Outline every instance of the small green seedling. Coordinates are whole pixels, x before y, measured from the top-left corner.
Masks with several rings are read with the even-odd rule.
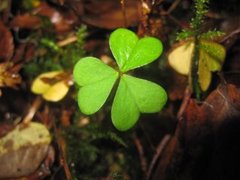
[[[146,37],[139,39],[136,34],[129,30],[121,28],[119,28],[112,33],[109,40],[110,48],[119,68],[118,71],[110,67],[97,58],[91,57],[87,57],[80,59],[78,63],[75,65],[73,73],[75,82],[80,86],[78,94],[78,104],[81,111],[88,115],[95,113],[101,108],[107,99],[114,85],[119,78],[119,82],[113,102],[111,113],[112,121],[114,125],[118,130],[125,131],[132,127],[137,121],[139,119],[140,113],[152,113],[160,111],[167,101],[167,95],[164,89],[160,86],[152,82],[127,75],[125,73],[131,70],[145,65],[157,59],[161,54],[163,49],[161,41],[152,37]]]

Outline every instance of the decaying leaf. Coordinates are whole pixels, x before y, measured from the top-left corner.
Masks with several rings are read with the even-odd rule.
[[[21,67],[21,65],[14,65],[13,63],[9,63],[8,62],[4,63],[0,63],[0,88],[3,87],[7,87],[16,88],[17,85],[20,84],[22,80],[20,75],[18,73]]]
[[[4,136],[0,138],[0,178],[13,178],[30,175],[32,173],[38,168],[47,154],[51,140],[50,134],[47,128],[43,124],[32,122],[28,124],[20,124],[14,128],[14,129]]]
[[[124,20],[123,10],[122,9],[120,1],[116,0],[108,0],[104,2],[104,6],[101,1],[98,1],[90,0],[90,2],[84,6],[86,8],[86,12],[84,16],[83,17],[83,21],[91,25],[103,28],[112,29],[125,26],[125,21],[127,26],[132,25],[138,22],[139,18],[138,11],[138,4],[139,2],[135,0],[131,0],[125,1],[125,9],[126,19]]]
[[[41,25],[41,21],[40,17],[27,13],[25,14],[15,16],[13,20],[11,22],[11,26],[14,27],[30,29],[35,29],[40,27]]]
[[[31,89],[32,92],[36,94],[41,94],[45,100],[56,102],[59,101],[63,98],[64,98],[67,93],[69,89],[69,84],[70,78],[68,74],[63,72],[64,71],[52,71],[54,72],[50,72],[44,73],[40,75],[36,78],[32,84]]]
[[[11,26],[14,27],[32,29],[38,28],[43,24],[42,17],[46,17],[49,18],[50,22],[54,25],[56,32],[60,33],[62,32],[66,32],[70,30],[71,30],[74,18],[77,18],[72,14],[70,13],[66,15],[64,13],[66,12],[61,12],[50,6],[46,3],[42,2],[32,11],[34,12],[22,14],[15,17],[14,18],[11,22]]]
[[[207,119],[217,125],[217,124],[221,123],[227,118],[235,117],[240,115],[240,91],[235,84],[221,84],[216,90],[211,93],[205,101],[201,108],[206,114],[207,115]]]
[[[0,60],[8,60],[12,57],[14,48],[13,39],[12,34],[11,33],[5,25],[0,21]]]

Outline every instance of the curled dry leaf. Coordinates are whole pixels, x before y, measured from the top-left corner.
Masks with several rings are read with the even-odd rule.
[[[16,88],[16,84],[17,85],[21,83],[21,78],[18,73],[19,69],[20,71],[21,65],[15,65],[11,63],[5,62],[7,63],[0,63],[0,87],[7,87]]]
[[[13,54],[14,47],[12,34],[11,33],[7,27],[0,21],[0,60],[5,60],[3,61],[10,60]]]
[[[17,126],[11,131],[6,135],[0,139],[0,178],[13,178],[30,175],[32,173],[38,168],[41,163],[45,158],[48,152],[50,141],[51,143],[51,137],[49,132],[47,128],[43,125],[35,122],[32,122],[28,124],[21,124]]]

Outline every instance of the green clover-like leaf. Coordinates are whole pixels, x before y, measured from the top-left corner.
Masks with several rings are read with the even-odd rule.
[[[162,43],[158,39],[150,37],[146,37],[139,40],[136,34],[126,29],[120,28],[112,33],[110,37],[110,47],[118,65],[120,73],[108,66],[98,59],[93,57],[89,57],[83,58],[75,65],[73,73],[75,81],[80,87],[78,94],[78,104],[81,111],[86,114],[92,114],[100,109],[107,99],[117,79],[120,78],[120,82],[118,86],[112,107],[112,120],[115,127],[120,130],[127,130],[133,126],[137,121],[141,113],[150,113],[157,112],[162,109],[167,99],[166,93],[162,87],[149,81],[137,78],[124,74],[128,71],[149,63],[158,58],[162,52]]]
[[[161,54],[163,50],[163,47],[161,41],[155,38],[151,37],[146,37],[139,40],[137,36],[131,31],[129,30],[120,28],[115,31],[111,34],[109,42],[111,51],[112,51],[113,55],[116,60],[119,67],[122,72],[126,72],[133,69],[143,66],[157,59]]]
[[[78,104],[81,111],[86,114],[92,114],[98,111],[102,106],[105,102],[111,91],[114,84],[118,77],[118,72],[108,66],[98,59],[93,57],[85,57],[87,58],[83,58],[75,65],[73,73],[74,77],[74,78],[77,83],[81,87],[78,93]]]
[[[152,113],[160,111],[165,104],[167,100],[167,95],[164,89],[160,86],[152,82],[127,75],[123,75],[121,78],[116,94],[112,107],[112,120],[115,127],[120,130],[127,130],[135,124],[139,117],[140,113]]]

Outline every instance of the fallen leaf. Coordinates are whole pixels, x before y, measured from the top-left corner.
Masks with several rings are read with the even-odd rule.
[[[4,137],[0,138],[0,178],[13,178],[30,175],[32,173],[37,169],[47,154],[51,140],[50,134],[47,128],[43,124],[32,122],[28,124],[20,124],[7,134]]]
[[[12,28],[13,27],[23,28],[30,29],[35,29],[40,27],[42,22],[41,21],[40,17],[36,16],[37,15],[32,15],[28,13],[25,14],[19,15],[18,15],[14,17],[10,24]]]
[[[233,84],[221,84],[220,86],[209,95],[203,104],[201,108],[203,112],[205,112],[207,116],[207,119],[215,125],[217,125],[221,123],[226,119],[232,117],[240,115],[240,90]]]
[[[120,1],[116,0],[105,0],[104,2],[98,1],[90,0],[89,3],[84,5],[85,10],[85,14],[82,18],[85,23],[102,28],[110,29],[114,29],[120,27],[124,27],[125,25],[124,23],[126,20],[127,26],[131,26],[137,23],[139,19],[138,10],[138,4],[139,2],[135,0],[131,0],[125,1],[126,5],[125,6],[125,10],[126,18],[124,21],[123,10]]]
[[[62,100],[60,99],[64,98],[67,93],[69,89],[69,85],[68,82],[70,78],[68,74],[67,74],[62,71],[52,71],[54,72],[50,72],[44,73],[38,76],[33,82],[31,87],[31,91],[36,94],[41,94],[45,100],[56,102]]]
[[[52,7],[48,4],[44,2],[41,2],[31,13],[27,13],[15,16],[13,20],[11,22],[11,27],[25,28],[30,29],[34,29],[39,28],[42,24],[42,17],[47,17],[54,26],[57,33],[61,33],[66,32],[72,29],[73,22],[74,23],[77,19],[77,18],[73,13],[69,12],[61,12],[56,9]]]
[[[9,63],[7,62],[5,63],[0,63],[0,87],[7,87],[16,88],[17,85],[21,83],[22,80],[20,75],[18,73],[21,67],[21,65],[14,65],[13,63]]]
[[[13,38],[11,33],[7,27],[0,21],[0,60],[4,60],[5,61],[10,60],[13,54],[14,49]]]

